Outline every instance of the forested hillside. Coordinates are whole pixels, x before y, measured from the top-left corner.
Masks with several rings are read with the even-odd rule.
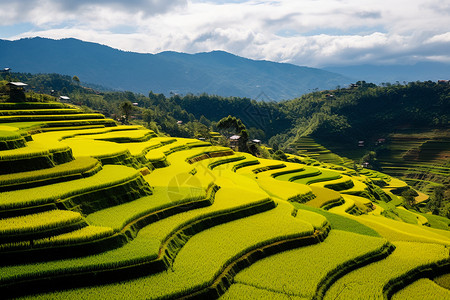
[[[402,178],[418,189],[426,192],[435,197],[440,199],[441,213],[445,214],[445,209],[450,197],[448,176],[449,160],[449,136],[450,84],[431,82],[413,82],[406,84],[386,84],[379,86],[361,81],[347,88],[314,92],[295,99],[278,103],[256,101],[248,98],[226,97],[204,94],[173,95],[169,97],[151,92],[147,95],[124,92],[96,92],[97,89],[87,88],[69,76],[13,73],[3,75],[4,79],[12,79],[27,82],[33,90],[50,94],[52,89],[55,96],[69,95],[72,103],[83,106],[86,112],[98,111],[108,117],[127,122],[143,124],[156,132],[182,137],[210,138],[210,131],[218,131],[217,122],[229,115],[239,118],[246,126],[250,139],[259,139],[270,147],[292,153],[305,148],[306,137],[342,156],[352,159],[356,163],[371,162],[368,166]],[[124,115],[123,103],[129,103],[128,115]],[[315,147],[310,147],[310,151],[322,151]]]

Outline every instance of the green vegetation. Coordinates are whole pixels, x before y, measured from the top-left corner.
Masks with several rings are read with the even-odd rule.
[[[63,181],[74,180],[72,179],[87,177],[96,173],[101,169],[101,166],[97,160],[91,157],[85,156],[87,157],[80,157],[69,162],[58,165],[51,168],[43,169],[32,171],[0,175],[0,191],[4,191],[13,190],[21,188],[25,188]]]
[[[0,208],[3,210],[52,203],[60,199],[64,199],[91,191],[103,189],[135,179],[138,175],[138,173],[135,169],[123,166],[105,165],[101,171],[91,177],[39,187],[14,191],[3,192],[1,195],[1,199]]]
[[[376,231],[365,225],[364,225],[357,221],[340,215],[329,212],[316,208],[303,204],[292,203],[294,206],[302,210],[312,211],[313,212],[324,216],[332,226],[332,229],[335,229],[365,235],[376,237],[380,237],[380,234]]]
[[[76,212],[68,211],[50,210],[50,211],[22,216],[9,218],[0,219],[0,233],[4,235],[21,234],[31,232],[36,232],[46,230],[50,228],[72,223],[82,220],[82,216]]]
[[[109,236],[113,235],[113,229],[106,227],[88,226],[78,230],[63,234],[58,235],[43,239],[35,240],[34,242],[34,246],[41,247],[46,247],[50,246],[52,247],[60,245],[64,245],[90,241],[98,239]]]
[[[393,295],[392,299],[396,300],[401,299],[409,299],[416,300],[425,299],[448,299],[450,296],[450,291],[438,285],[432,281],[428,279],[420,279],[409,285],[400,291]]]
[[[399,242],[395,242],[396,249],[392,254],[385,259],[371,264],[363,268],[359,269],[347,274],[336,282],[325,295],[325,299],[335,299],[338,295],[346,299],[361,297],[368,299],[383,299],[383,293],[391,278],[400,278],[406,276],[408,272],[412,269],[418,268],[423,265],[432,265],[442,260],[448,260],[448,250],[444,246],[424,243]],[[365,285],[360,284],[358,278],[364,278]],[[369,284],[370,289],[366,288]]]
[[[316,293],[322,282],[326,279],[330,280],[336,270],[344,269],[354,261],[363,260],[364,256],[368,258],[380,252],[384,249],[386,241],[380,238],[376,238],[367,236],[363,237],[352,233],[337,230],[333,230],[324,242],[318,245],[313,245],[277,254],[256,263],[238,274],[235,278],[236,283],[243,284],[275,292],[311,299]],[[353,240],[358,240],[358,243],[354,243]],[[352,243],[352,247],[347,246]]]

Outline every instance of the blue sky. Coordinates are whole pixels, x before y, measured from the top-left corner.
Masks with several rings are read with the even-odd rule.
[[[155,53],[168,50],[191,53],[222,50],[253,59],[263,59],[315,67],[336,65],[375,64],[410,64],[423,61],[450,62],[450,1],[436,0],[269,0],[171,0],[98,0],[94,1],[82,0],[0,0],[0,38],[13,40],[25,37],[41,36],[57,39],[71,37],[107,45],[123,50],[147,53]]]

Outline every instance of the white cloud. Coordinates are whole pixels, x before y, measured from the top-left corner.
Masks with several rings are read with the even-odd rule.
[[[444,49],[450,42],[449,22],[450,6],[438,0],[380,0],[376,1],[362,0],[304,0],[300,1],[286,0],[211,1],[181,0],[170,1],[158,0],[135,0],[127,1],[113,0],[81,1],[32,0],[6,1],[0,0],[0,26],[24,22],[30,22],[39,28],[33,31],[6,37],[12,39],[31,36],[41,36],[55,38],[72,37],[109,45],[123,50],[154,53],[169,50],[193,53],[214,50],[223,50],[254,59],[265,59],[311,66],[334,65],[338,64],[410,62],[429,59],[448,61],[450,54]],[[128,34],[117,32],[125,26]]]

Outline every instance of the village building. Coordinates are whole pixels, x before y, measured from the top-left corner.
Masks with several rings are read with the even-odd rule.
[[[70,101],[70,97],[66,96],[60,96],[59,99],[61,102],[69,102]]]
[[[22,82],[10,82],[6,85],[8,86],[12,89],[20,90],[24,90],[27,85],[28,87],[28,85]]]
[[[234,135],[229,138],[230,148],[236,151],[240,150],[239,149],[239,141],[241,137],[242,136],[236,135]]]
[[[22,82],[10,82],[6,84],[9,89],[9,93],[11,101],[20,101],[18,102],[26,101],[25,90],[25,89],[28,85]]]

